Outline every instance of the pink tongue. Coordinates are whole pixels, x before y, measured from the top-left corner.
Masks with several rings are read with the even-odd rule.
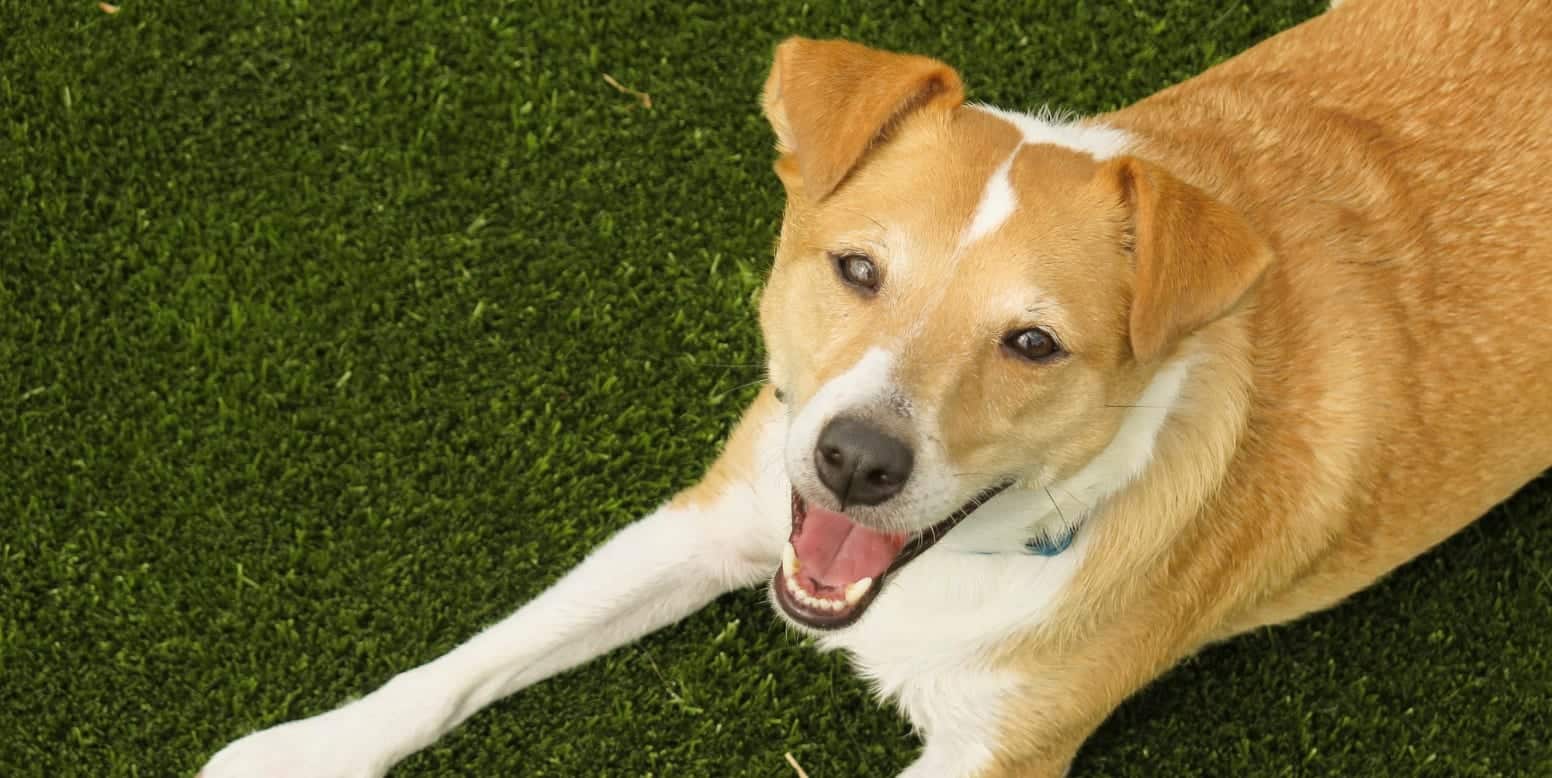
[[[841,587],[866,577],[877,577],[886,571],[908,539],[906,535],[885,534],[853,523],[844,515],[809,504],[800,531],[791,538],[803,574],[826,586]]]

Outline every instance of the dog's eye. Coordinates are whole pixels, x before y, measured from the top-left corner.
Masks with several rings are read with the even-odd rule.
[[[858,253],[846,253],[833,256],[837,272],[845,283],[866,293],[876,292],[879,285],[879,272],[875,264],[868,256]]]
[[[1061,347],[1050,333],[1040,328],[1033,328],[1013,332],[1003,339],[1003,346],[1021,358],[1036,362],[1047,361],[1062,354]]]

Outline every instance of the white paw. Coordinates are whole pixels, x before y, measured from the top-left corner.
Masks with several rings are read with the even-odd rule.
[[[380,736],[359,725],[342,709],[315,717],[291,722],[251,734],[230,744],[215,755],[200,772],[199,778],[381,778],[390,766]]]

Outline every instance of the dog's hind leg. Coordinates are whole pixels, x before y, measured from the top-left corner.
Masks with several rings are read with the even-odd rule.
[[[724,451],[701,482],[661,508],[619,532],[564,577],[525,606],[442,657],[397,676],[369,695],[329,712],[255,733],[224,748],[204,767],[203,778],[335,778],[382,775],[396,762],[430,743],[488,704],[687,616],[726,591],[763,581],[776,569],[788,524],[789,489],[781,462],[782,409],[767,388],[746,413]]]

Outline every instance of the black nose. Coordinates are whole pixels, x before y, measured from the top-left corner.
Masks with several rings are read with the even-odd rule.
[[[815,450],[814,458],[820,480],[833,492],[843,505],[877,505],[889,499],[901,490],[911,473],[913,465],[913,452],[906,444],[861,421],[844,417],[831,420],[822,431]]]

